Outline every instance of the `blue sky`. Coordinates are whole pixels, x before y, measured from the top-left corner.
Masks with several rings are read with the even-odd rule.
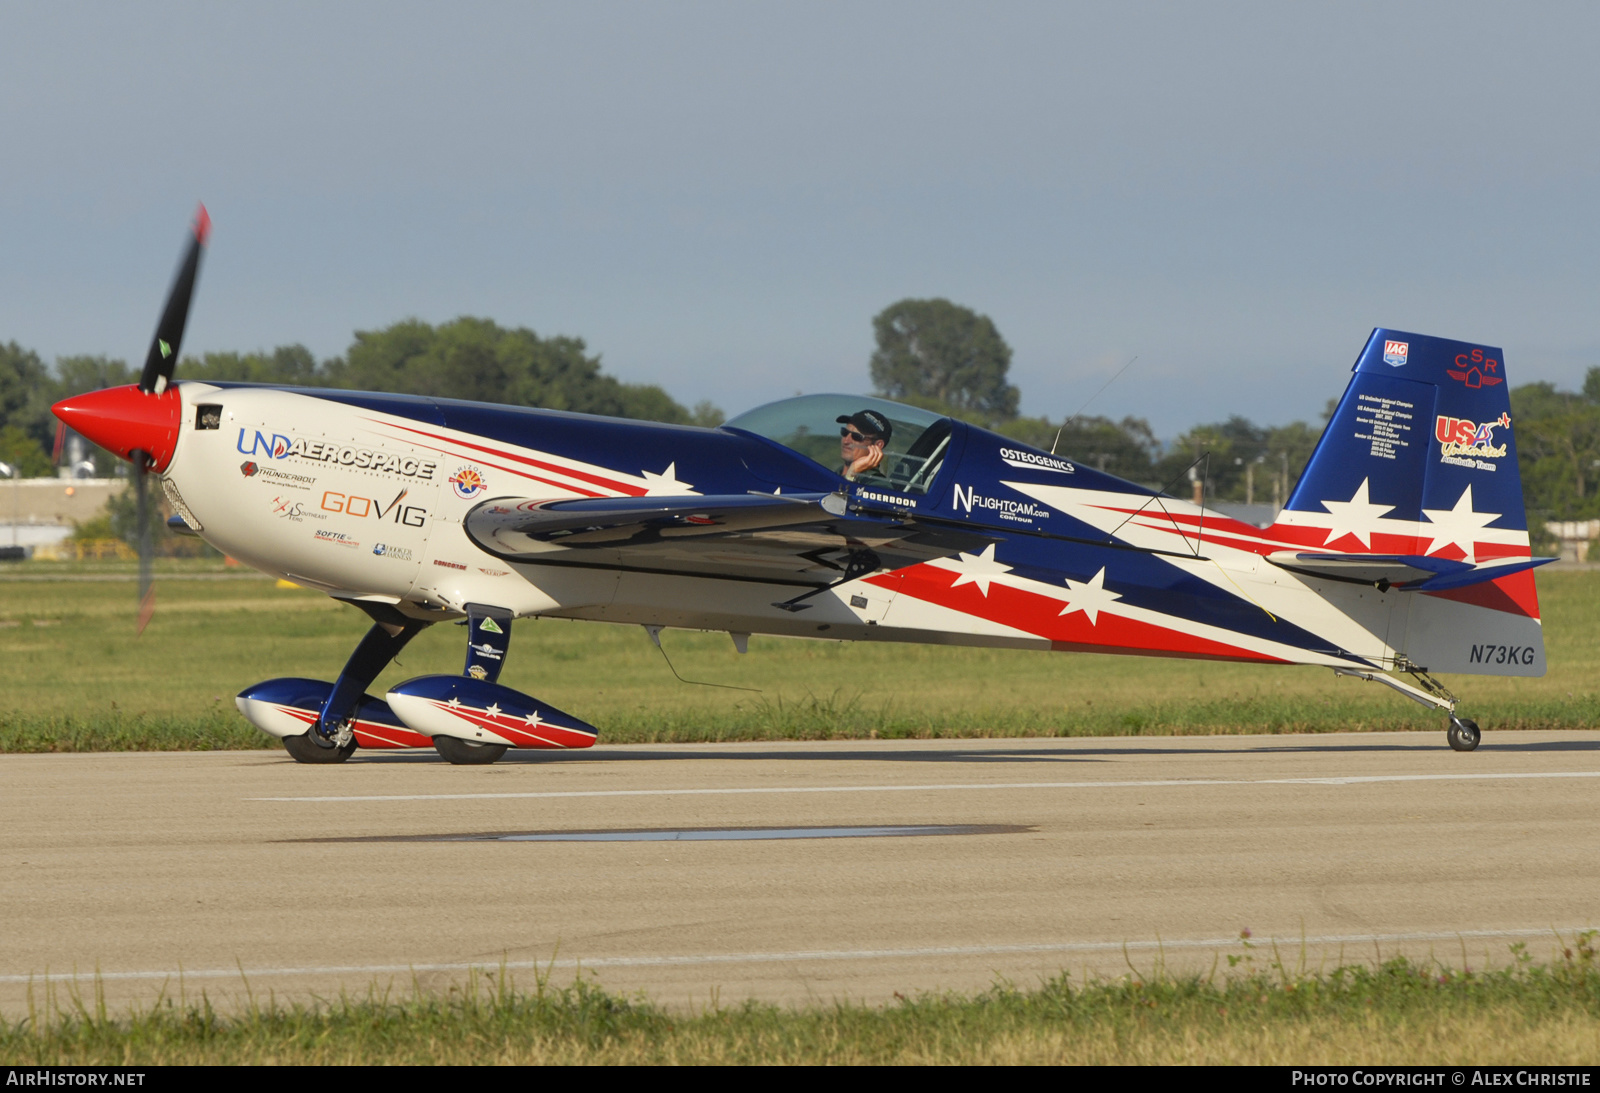
[[[1013,348],[1024,412],[1063,417],[1135,354],[1140,359],[1089,411],[1147,416],[1161,436],[1238,411],[1265,423],[1317,416],[1375,324],[1502,346],[1513,384],[1539,378],[1573,387],[1600,358],[1596,290],[1600,283],[1600,7],[1577,4],[615,4],[0,5],[0,337],[41,351],[142,357],[195,201],[204,199],[216,225],[185,350],[254,349],[300,341],[324,357],[343,351],[355,329],[473,314],[585,339],[613,374],[735,411],[801,390],[866,390],[872,315],[903,296],[945,296],[991,315]]]

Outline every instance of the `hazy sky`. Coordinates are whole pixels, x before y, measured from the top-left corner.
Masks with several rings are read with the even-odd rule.
[[[584,338],[613,374],[735,411],[801,390],[867,390],[872,315],[903,296],[945,296],[990,315],[1014,349],[1025,413],[1069,414],[1134,354],[1140,359],[1089,411],[1147,416],[1162,436],[1236,411],[1267,423],[1317,416],[1375,324],[1503,346],[1513,384],[1542,378],[1573,387],[1600,357],[1600,7],[1592,4],[1106,4],[640,3],[368,5],[13,4],[0,1],[0,337],[41,351],[143,357],[195,200],[205,200],[216,223],[185,350],[256,349],[300,341],[322,356],[343,352],[353,333],[414,315],[436,323],[464,313]]]

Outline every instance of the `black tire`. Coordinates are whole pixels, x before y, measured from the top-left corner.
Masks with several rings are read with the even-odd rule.
[[[508,749],[508,745],[473,742],[441,734],[433,737],[433,743],[437,752],[452,765],[487,765],[493,763],[503,756]]]
[[[1472,720],[1452,717],[1447,737],[1450,747],[1459,752],[1469,752],[1475,750],[1481,740],[1481,732],[1478,725]]]
[[[334,748],[325,748],[312,741],[308,733],[282,738],[285,749],[297,762],[311,764],[325,764],[342,763],[354,753],[358,745],[354,739],[342,747]]]

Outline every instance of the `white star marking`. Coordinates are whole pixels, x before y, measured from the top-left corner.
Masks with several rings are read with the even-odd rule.
[[[1423,513],[1436,527],[1430,530],[1434,538],[1423,554],[1431,554],[1441,546],[1454,544],[1464,549],[1466,562],[1475,562],[1476,533],[1489,523],[1499,518],[1503,514],[1474,511],[1471,485],[1469,484],[1452,510],[1434,510],[1424,509]]]
[[[497,703],[492,703],[485,711],[490,718],[496,717],[501,713],[501,709]]]
[[[460,700],[456,697],[453,696],[448,700],[447,705],[452,708],[457,708],[461,706]]]
[[[526,724],[531,728],[538,728],[541,723],[536,710],[525,717]]]
[[[1348,534],[1354,534],[1367,549],[1371,549],[1370,537],[1377,521],[1385,514],[1393,510],[1396,506],[1375,504],[1369,501],[1369,479],[1364,479],[1349,501],[1324,500],[1320,503],[1334,518],[1323,545],[1329,545]]]
[[[1083,611],[1092,625],[1097,625],[1098,612],[1109,608],[1111,604],[1121,599],[1121,596],[1104,588],[1105,566],[1087,582],[1077,582],[1067,577],[1068,602],[1059,614],[1064,616],[1075,611]]]
[[[960,573],[952,586],[955,587],[974,582],[984,596],[988,595],[990,582],[999,576],[1011,572],[1013,567],[995,561],[996,544],[990,543],[980,555],[961,553],[955,561]]]
[[[647,484],[645,496],[679,496],[693,493],[693,486],[686,482],[681,481],[676,477],[675,460],[660,474],[648,471],[640,471]]]

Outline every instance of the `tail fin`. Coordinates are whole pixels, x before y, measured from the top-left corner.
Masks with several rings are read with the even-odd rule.
[[[1413,663],[1434,671],[1526,675],[1543,675],[1544,657],[1537,599],[1531,571],[1511,563],[1531,555],[1502,353],[1497,348],[1381,329],[1374,330],[1353,369],[1353,376],[1278,523],[1311,549],[1339,555],[1380,556],[1437,573],[1448,560],[1450,576],[1418,581],[1391,600],[1386,643]]]

